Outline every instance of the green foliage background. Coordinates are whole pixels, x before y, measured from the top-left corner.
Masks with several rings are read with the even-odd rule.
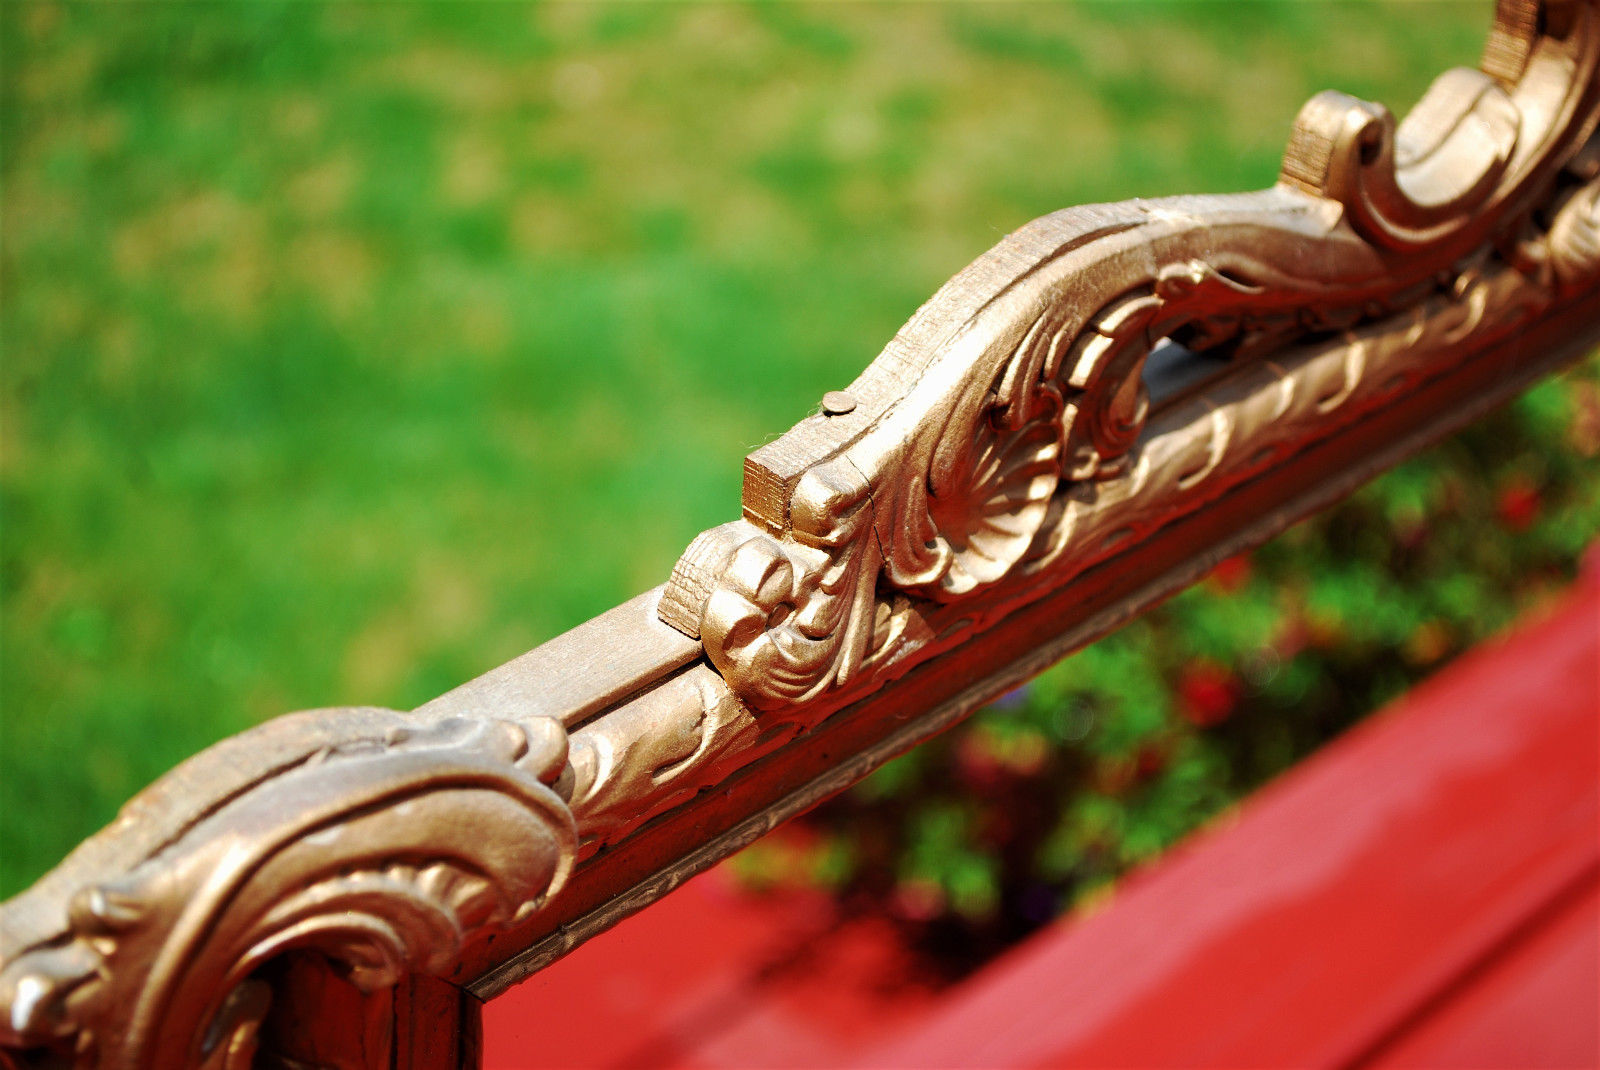
[[[736,513],[741,456],[845,384],[941,280],[1026,219],[1071,203],[1268,185],[1295,110],[1325,86],[1408,106],[1438,69],[1476,59],[1489,4],[1345,2],[994,4],[63,3],[11,0],[0,8],[0,645],[0,893],[14,893],[107,820],[130,794],[197,749],[277,712],[340,703],[412,706],[663,579],[692,534]],[[969,948],[1001,941],[1155,851],[1564,580],[1600,524],[1593,457],[1600,446],[1600,407],[1591,363],[1360,493],[1352,502],[1055,670],[1022,696],[885,772],[812,821],[820,836],[794,874],[894,908],[915,924],[961,928]],[[746,871],[789,873],[758,848]]]

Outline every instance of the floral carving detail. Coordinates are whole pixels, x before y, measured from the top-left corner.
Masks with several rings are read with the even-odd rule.
[[[709,532],[684,552],[661,602],[661,619],[702,640],[708,658],[752,710],[790,710],[834,692],[857,694],[934,650],[930,618],[938,608],[1048,570],[1061,583],[1134,531],[1153,531],[1149,518],[1113,525],[1105,540],[1080,538],[1087,512],[1123,512],[1152,480],[1141,442],[1152,410],[1143,370],[1155,346],[1169,339],[1242,365],[1274,359],[1302,341],[1385,323],[1404,338],[1408,313],[1442,292],[1474,293],[1471,271],[1530,221],[1529,209],[1553,203],[1553,223],[1528,247],[1543,285],[1578,289],[1595,275],[1600,245],[1594,189],[1557,193],[1563,168],[1596,155],[1584,147],[1596,117],[1600,10],[1593,2],[1560,3],[1559,17],[1536,18],[1528,0],[1502,0],[1485,71],[1447,71],[1403,123],[1380,106],[1331,92],[1312,99],[1297,121],[1277,188],[1253,195],[1179,198],[1068,210],[1032,222],[946,284],[850,388],[851,405],[811,417],[746,461],[745,519]],[[1208,420],[1217,449],[1159,500],[1169,520],[1185,511],[1185,499],[1242,480],[1254,465],[1227,446],[1235,427],[1220,411]],[[1328,412],[1352,395],[1331,395]],[[1121,479],[1115,494],[1096,486]]]
[[[259,748],[271,752],[275,737],[305,736],[306,719],[314,715],[324,740],[229,790],[196,819],[119,877],[101,877],[72,895],[64,928],[23,947],[8,946],[0,981],[0,1042],[18,1049],[64,1047],[84,1067],[249,1066],[271,991],[256,976],[263,965],[286,952],[313,950],[343,965],[351,981],[366,992],[393,985],[409,972],[447,976],[467,942],[525,919],[565,880],[576,855],[576,827],[565,803],[551,786],[566,767],[567,736],[558,722],[543,718],[525,721],[452,719],[428,723],[391,711],[351,709],[281,719],[250,734]],[[240,752],[209,753],[195,760],[219,774]]]
[[[724,676],[762,680],[769,707],[801,702],[851,680],[885,645],[873,592],[883,557],[874,533],[872,500],[864,480],[847,461],[819,466],[805,474],[792,500],[792,537],[781,541],[743,520],[710,531],[698,541],[693,562],[715,577],[693,625]]]

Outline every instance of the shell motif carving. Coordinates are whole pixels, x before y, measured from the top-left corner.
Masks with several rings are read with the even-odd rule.
[[[448,977],[466,943],[525,919],[564,881],[577,853],[573,815],[552,786],[567,764],[567,738],[559,722],[457,719],[428,722],[387,710],[340,709],[282,718],[196,759],[172,776],[175,790],[198,773],[223,777],[245,748],[276,754],[271,768],[239,784],[120,876],[101,876],[71,894],[63,925],[18,947],[9,931],[0,981],[0,1043],[10,1050],[50,1053],[79,1067],[248,1067],[255,1054],[257,1029],[270,1007],[271,989],[256,978],[262,966],[289,951],[315,951],[341,965],[352,982],[367,992],[393,985],[412,971]],[[312,746],[297,750],[293,740],[315,736]]]
[[[1231,367],[1274,360],[1297,345],[1358,330],[1412,331],[1411,314],[1440,294],[1510,294],[1508,287],[1473,288],[1489,261],[1521,271],[1546,296],[1520,295],[1521,309],[1591,284],[1600,252],[1593,180],[1600,156],[1589,143],[1599,111],[1600,5],[1594,0],[1501,0],[1483,69],[1444,73],[1402,123],[1378,105],[1330,92],[1310,100],[1295,123],[1278,185],[1262,193],[1135,202],[1062,211],[1023,226],[937,293],[849,389],[856,406],[811,417],[746,460],[745,519],[705,533],[681,557],[660,605],[661,619],[703,642],[708,659],[750,709],[811,717],[798,708],[837,692],[842,702],[936,651],[935,611],[1012,583],[1064,581],[1105,556],[1105,543],[1074,536],[1094,509],[1126,509],[1138,486],[1154,486],[1142,445],[1152,410],[1143,372],[1153,348],[1166,339],[1223,357]],[[1247,475],[1250,463],[1219,447],[1213,461],[1187,474],[1160,505],[1172,517]],[[1389,359],[1405,364],[1404,348],[1388,347]]]
[[[924,544],[935,548],[932,570],[939,579],[925,591],[931,598],[953,598],[978,590],[1004,577],[1026,554],[1045,519],[1052,496],[1059,481],[1063,434],[1060,417],[1061,401],[1054,397],[1051,410],[1034,414],[1015,427],[992,418],[980,421],[970,450],[950,450],[951,457],[935,460],[936,481],[925,508],[935,535]]]

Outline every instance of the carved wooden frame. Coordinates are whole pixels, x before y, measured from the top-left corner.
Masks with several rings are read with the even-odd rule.
[[[1309,101],[1295,124],[1278,184],[1260,193],[1129,202],[1060,211],[1024,226],[943,286],[856,381],[783,437],[746,458],[743,518],[702,534],[665,584],[408,714],[372,709],[319,710],[280,718],[201,753],[130,802],[116,821],[0,912],[0,1061],[114,1068],[472,1065],[476,1000],[489,998],[732,851],[1205,573],[1217,560],[1263,540],[1581,352],[1600,334],[1600,0],[1500,0],[1481,69],[1448,71],[1400,124],[1383,107],[1330,91]]]

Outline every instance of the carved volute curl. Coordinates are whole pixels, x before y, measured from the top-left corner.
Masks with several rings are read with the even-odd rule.
[[[744,518],[704,533],[684,552],[669,582],[411,713],[355,708],[291,715],[217,745],[158,782],[42,881],[0,909],[0,1065],[166,1070],[249,1066],[286,957],[319,956],[360,989],[380,992],[406,975],[431,975],[485,998],[811,803],[1204,572],[1208,555],[1252,545],[1394,460],[1414,417],[1441,435],[1477,389],[1499,398],[1600,329],[1600,0],[1501,0],[1481,71],[1447,72],[1402,123],[1378,105],[1323,93],[1301,111],[1276,187],[1244,195],[1176,198],[1067,209],[1025,225],[939,290],[840,398],[745,460]],[[1144,368],[1165,341],[1211,356],[1211,376],[1153,401]],[[1298,484],[1307,470],[1329,486],[1308,493]]]
[[[1324,339],[1364,338],[1292,439],[1298,448],[1351,422],[1383,398],[1382,382],[1423,377],[1456,331],[1506,332],[1562,294],[1593,284],[1596,266],[1593,136],[1600,93],[1600,8],[1594,0],[1501,0],[1481,70],[1447,71],[1400,124],[1384,107],[1330,91],[1310,100],[1296,121],[1277,187],[1249,195],[1175,198],[1064,210],[1024,226],[944,286],[849,388],[850,411],[814,415],[745,460],[744,519],[703,534],[681,558],[661,603],[661,619],[703,642],[708,657],[748,707],[807,722],[889,680],[948,645],[949,611],[980,593],[989,603],[1020,584],[1058,586],[1132,538],[1200,506],[1263,468],[1302,396],[1321,372],[1288,356]],[[1210,418],[1187,423],[1188,448],[1158,441],[1142,376],[1147,356],[1165,339],[1282,376],[1277,407],[1213,402]]]
[[[7,906],[0,972],[0,1045],[32,1063],[111,1068],[249,1067],[272,993],[257,977],[263,965],[290,951],[315,951],[333,961],[365,992],[390,987],[412,972],[449,977],[465,945],[522,921],[562,885],[576,855],[576,829],[567,805],[551,786],[566,766],[566,732],[554,719],[428,721],[384,709],[338,709],[284,717],[200,755],[131,804],[117,825],[90,842],[45,881]],[[120,869],[107,866],[109,854],[125,855]]]

